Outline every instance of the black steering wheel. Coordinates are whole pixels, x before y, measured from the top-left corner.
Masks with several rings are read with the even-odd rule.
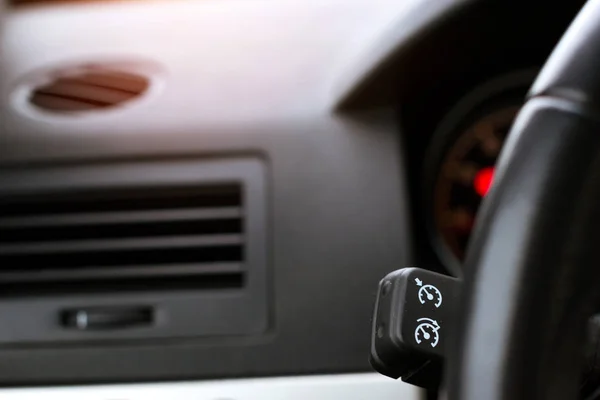
[[[467,258],[467,271],[454,352],[449,355],[447,394],[450,400],[493,400],[576,399],[582,366],[582,350],[586,332],[586,321],[595,312],[600,295],[600,0],[590,0],[577,17],[551,56],[531,90],[526,104],[518,116],[500,160],[493,188],[483,205]]]

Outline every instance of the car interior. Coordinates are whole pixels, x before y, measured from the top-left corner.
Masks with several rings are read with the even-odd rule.
[[[99,400],[193,399],[222,400],[463,400],[600,399],[600,304],[600,253],[600,27],[600,0],[515,1],[469,0],[0,0],[0,399]]]

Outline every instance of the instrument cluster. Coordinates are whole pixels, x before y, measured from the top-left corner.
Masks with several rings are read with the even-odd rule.
[[[459,276],[480,206],[493,183],[496,162],[516,116],[523,103],[526,92],[535,74],[530,71],[522,71],[496,78],[479,86],[462,98],[449,110],[436,127],[426,152],[424,164],[422,169],[425,175],[421,181],[424,183],[425,215],[428,235],[434,249],[447,270]]]

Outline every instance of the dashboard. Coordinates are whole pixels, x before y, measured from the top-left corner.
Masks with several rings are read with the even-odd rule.
[[[493,187],[494,168],[513,121],[538,70],[581,5],[579,1],[547,4],[542,10],[532,2],[348,0],[248,0],[150,1],[13,1],[3,10],[0,58],[0,294],[0,384],[3,398],[37,398],[43,389],[59,398],[147,398],[150,393],[180,393],[177,397],[252,400],[270,394],[270,399],[290,398],[282,388],[287,386],[306,399],[345,398],[416,399],[423,394],[411,386],[374,375],[368,363],[370,321],[378,280],[392,271],[412,264],[459,277],[481,202]]]

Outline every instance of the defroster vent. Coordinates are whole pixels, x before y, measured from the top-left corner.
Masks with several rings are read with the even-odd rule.
[[[62,113],[67,113],[87,111],[96,111],[120,106],[143,95],[150,86],[150,79],[142,74],[129,71],[124,67],[106,65],[85,65],[74,68],[55,71],[47,82],[32,89],[29,98],[30,103],[39,108],[49,112]]]

